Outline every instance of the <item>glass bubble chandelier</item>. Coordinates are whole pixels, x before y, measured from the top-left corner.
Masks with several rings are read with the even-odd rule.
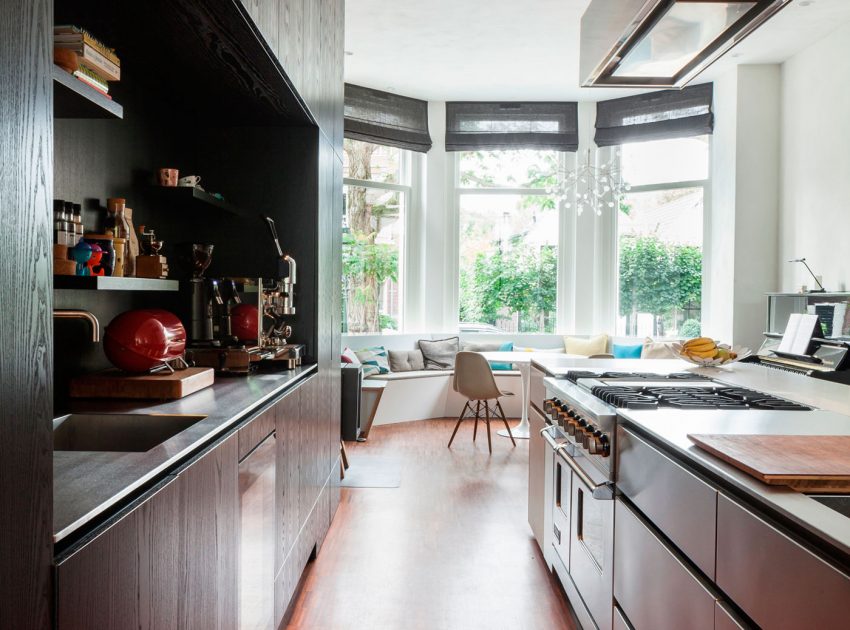
[[[590,149],[587,149],[585,162],[579,164],[574,171],[564,170],[558,173],[558,183],[546,188],[547,193],[551,195],[568,209],[575,203],[577,215],[582,215],[585,210],[592,210],[597,216],[601,216],[605,208],[614,209],[622,196],[631,189],[630,185],[623,181],[620,163],[620,150],[616,149],[612,151],[607,162],[598,166],[593,163]]]

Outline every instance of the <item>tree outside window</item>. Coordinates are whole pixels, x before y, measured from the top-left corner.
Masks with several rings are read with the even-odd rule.
[[[344,168],[346,207],[343,224],[343,331],[351,333],[376,333],[398,329],[401,314],[400,291],[400,254],[403,243],[403,225],[404,205],[410,188],[405,184],[405,152],[399,149],[346,139],[344,145]]]
[[[459,318],[462,324],[486,324],[507,332],[554,332],[557,291],[558,237],[558,211],[555,200],[544,191],[559,171],[559,153],[552,151],[480,151],[460,153],[459,160],[460,280]]]

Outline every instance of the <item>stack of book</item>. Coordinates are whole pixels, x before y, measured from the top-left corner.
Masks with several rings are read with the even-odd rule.
[[[120,81],[120,61],[113,49],[106,46],[84,29],[71,25],[56,25],[54,29],[54,58],[56,63],[73,74],[76,78],[109,97],[109,81]]]

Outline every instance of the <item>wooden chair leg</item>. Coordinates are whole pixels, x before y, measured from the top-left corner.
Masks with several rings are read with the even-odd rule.
[[[447,447],[450,448],[453,441],[466,412],[470,405],[468,400],[462,411],[454,429]]]
[[[478,423],[479,422],[480,410],[481,401],[476,401],[476,412],[474,425],[473,442],[475,442],[477,437]]]
[[[490,425],[490,410],[489,406],[485,400],[485,415],[486,413],[485,419],[487,427],[488,446],[490,454],[492,454],[492,445]]]
[[[507,430],[509,436],[514,446],[516,446],[516,443],[511,431],[508,421],[507,421],[499,400],[497,400],[496,403],[497,408],[501,416]]]
[[[340,441],[340,451],[342,464],[345,470],[349,468],[349,462],[345,446],[343,441]]]

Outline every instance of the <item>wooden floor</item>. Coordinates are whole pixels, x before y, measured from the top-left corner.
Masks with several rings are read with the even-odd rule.
[[[574,628],[562,594],[548,572],[526,521],[528,440],[517,440],[518,447],[493,432],[493,455],[488,455],[486,433],[479,430],[477,442],[472,443],[472,422],[462,424],[451,450],[446,448],[455,420],[431,420],[373,427],[367,443],[346,443],[352,468],[369,457],[397,458],[402,468],[399,488],[344,488],[337,516],[316,561],[308,566],[304,586],[295,604],[288,628],[292,630],[555,630]]]

